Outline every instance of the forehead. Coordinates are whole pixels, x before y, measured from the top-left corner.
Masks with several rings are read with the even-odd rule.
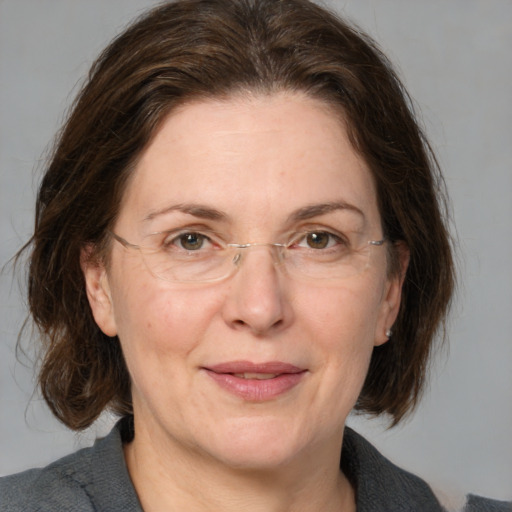
[[[301,94],[281,93],[264,96],[243,96],[222,100],[205,100],[184,105],[169,115],[140,159],[125,194],[119,218],[137,222],[175,204],[203,204],[224,212],[233,217],[255,220],[259,223],[274,222],[305,206],[323,203],[344,202],[361,209],[369,222],[378,222],[377,204],[373,179],[365,163],[350,144],[342,117],[326,104]]]

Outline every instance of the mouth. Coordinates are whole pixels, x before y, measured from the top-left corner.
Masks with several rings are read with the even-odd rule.
[[[270,374],[252,373],[238,373],[234,374],[231,374],[238,378],[247,379],[266,380],[271,379],[276,377],[281,374],[275,373]]]
[[[308,370],[287,363],[279,362],[270,362],[259,364],[246,361],[233,361],[202,368],[206,373],[221,389],[246,401],[261,402],[274,399],[289,392],[299,384]]]

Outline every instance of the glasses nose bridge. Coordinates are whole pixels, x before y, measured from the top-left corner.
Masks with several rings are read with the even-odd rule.
[[[231,243],[227,245],[232,248],[236,251],[234,256],[232,260],[234,265],[238,268],[242,262],[243,256],[249,249],[256,248],[260,248],[269,247],[274,265],[281,263],[283,250],[287,246],[281,243],[263,242],[254,242],[252,243]]]

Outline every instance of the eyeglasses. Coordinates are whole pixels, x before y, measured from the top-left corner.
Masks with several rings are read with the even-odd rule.
[[[348,278],[364,272],[372,263],[374,250],[385,243],[386,239],[366,241],[356,246],[346,238],[341,235],[319,230],[296,233],[288,243],[225,243],[220,235],[213,233],[204,234],[198,231],[177,231],[153,233],[147,236],[147,245],[135,245],[113,232],[109,232],[113,238],[127,249],[139,251],[150,273],[163,280],[173,282],[190,283],[219,281],[231,277],[240,266],[248,249],[269,248],[273,253],[274,265],[284,268],[287,275],[318,280],[338,280]]]

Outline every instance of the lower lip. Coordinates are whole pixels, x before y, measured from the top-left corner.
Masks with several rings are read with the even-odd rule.
[[[289,391],[299,384],[306,372],[290,373],[281,374],[271,379],[244,379],[228,373],[218,373],[205,369],[206,373],[222,388],[230,393],[248,401],[260,402],[270,400],[279,396]]]

